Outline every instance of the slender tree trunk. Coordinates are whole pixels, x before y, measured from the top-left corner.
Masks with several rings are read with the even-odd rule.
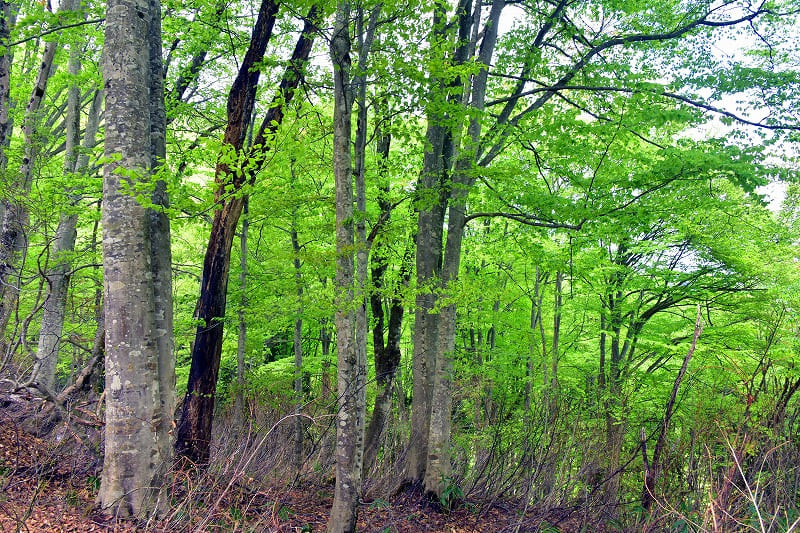
[[[361,489],[365,396],[365,362],[359,359],[360,352],[356,345],[356,307],[354,286],[355,280],[354,248],[355,242],[351,145],[351,118],[354,93],[350,77],[351,62],[350,21],[351,6],[349,0],[340,0],[337,6],[335,26],[330,48],[334,71],[334,173],[336,185],[336,247],[337,251],[336,274],[336,335],[338,375],[337,384],[338,397],[336,455],[336,479],[334,499],[328,524],[328,533],[356,531],[357,505]]]
[[[215,178],[217,186],[215,199],[219,206],[214,215],[209,243],[205,256],[197,314],[200,323],[196,332],[186,396],[178,428],[176,451],[194,463],[204,464],[208,461],[217,382],[223,339],[223,321],[225,314],[232,242],[246,194],[230,194],[255,181],[256,173],[270,145],[269,136],[275,132],[283,120],[285,106],[289,105],[302,78],[302,73],[312,47],[318,8],[312,7],[283,76],[276,95],[257,133],[251,153],[243,154],[244,142],[254,104],[260,69],[254,68],[262,61],[279,6],[273,0],[263,0],[252,36],[250,46],[229,94],[228,105],[228,122],[223,143],[240,157],[252,157],[257,163],[244,172],[237,172],[224,157],[218,161]]]
[[[9,145],[13,127],[13,123],[10,113],[11,104],[10,95],[10,89],[11,67],[13,55],[13,49],[8,46],[10,32],[15,24],[16,12],[15,5],[5,0],[0,0],[0,43],[4,48],[4,52],[0,57],[0,172],[5,172],[8,160],[6,151]],[[7,200],[4,195],[0,209],[0,221],[4,214]]]
[[[386,343],[383,342],[383,311],[380,293],[371,295],[373,313],[378,312],[380,318],[376,320],[373,332],[373,342],[375,346],[375,370],[378,389],[366,436],[364,465],[365,469],[373,467],[380,446],[382,437],[391,411],[392,399],[401,358],[400,342],[402,335],[402,324],[404,313],[403,300],[397,295],[391,296]],[[413,245],[409,241],[402,262],[399,283],[406,287],[410,279]],[[385,263],[379,265],[377,272],[373,269],[373,279],[377,290],[381,285]]]
[[[246,317],[247,299],[247,258],[248,250],[247,243],[249,228],[249,200],[245,199],[244,203],[240,239],[240,271],[239,284],[241,292],[240,307],[238,314],[239,327],[237,343],[237,390],[235,400],[235,414],[243,420],[247,413],[245,412],[246,360],[247,325]]]
[[[4,342],[5,332],[18,300],[20,287],[20,281],[18,259],[26,252],[28,241],[27,228],[30,218],[27,204],[32,185],[33,167],[39,143],[37,132],[40,120],[40,109],[53,69],[53,63],[59,44],[57,39],[45,44],[31,95],[27,103],[23,123],[24,149],[18,176],[15,177],[11,192],[11,198],[5,197],[2,224],[0,232],[0,343]],[[58,10],[72,9],[75,0],[66,0]],[[11,278],[16,274],[16,281],[12,283]]]
[[[172,392],[161,388],[174,382],[174,376],[160,376],[163,366],[160,348],[171,343],[172,332],[166,330],[159,308],[171,308],[171,292],[163,292],[168,286],[155,262],[154,242],[163,239],[164,228],[154,227],[151,214],[126,191],[138,181],[146,181],[163,142],[155,138],[163,135],[163,115],[159,117],[158,105],[150,98],[164,99],[160,84],[160,68],[154,70],[155,57],[160,61],[160,38],[157,45],[153,34],[159,33],[160,5],[157,0],[108,0],[104,70],[107,114],[105,144],[106,157],[120,159],[105,166],[103,214],[103,240],[106,340],[106,430],[103,475],[98,499],[102,507],[115,515],[145,517],[156,505],[156,492],[165,463],[169,461],[168,432],[172,414],[163,411]],[[170,258],[158,257],[159,262]]]
[[[559,353],[560,329],[562,314],[562,295],[563,273],[559,269],[556,273],[554,292],[554,306],[553,329],[551,356],[551,376],[550,387],[551,401],[554,397],[558,387],[558,369]]]
[[[644,430],[642,430],[642,449],[645,462],[645,477],[641,500],[643,508],[649,510],[655,498],[655,487],[662,467],[661,462],[661,456],[666,440],[673,413],[678,391],[692,357],[696,349],[698,340],[703,330],[703,325],[701,309],[698,304],[692,342],[679,371],[674,381],[672,391],[666,405],[659,433],[653,455],[652,462],[648,465],[647,461],[646,442],[644,435]]]
[[[215,201],[219,206],[214,213],[208,247],[206,251],[196,316],[199,322],[192,351],[190,372],[175,444],[177,453],[195,463],[204,464],[208,461],[218,373],[221,354],[231,248],[235,231],[244,203],[244,195],[228,196],[231,187],[235,190],[241,189],[247,178],[230,167],[227,158],[218,160],[215,175],[216,188]],[[278,9],[277,3],[271,0],[263,0],[251,37],[250,45],[228,95],[227,112],[228,121],[223,142],[236,155],[242,150],[251,119],[260,72],[255,66],[262,60],[273,29]]]
[[[452,395],[452,358],[455,345],[456,304],[452,303],[442,308],[439,323],[428,444],[428,451],[424,482],[426,491],[440,497],[450,474],[450,442]],[[457,279],[460,267],[461,247],[466,221],[466,197],[475,179],[471,172],[480,137],[481,123],[479,117],[473,116],[469,122],[466,144],[459,156],[454,174],[448,217],[448,229],[442,271],[442,288],[446,295],[449,284]],[[500,15],[505,5],[504,0],[493,0],[491,10],[484,27],[484,35],[478,59],[483,68],[472,80],[471,107],[477,111],[483,111],[489,67],[497,37],[497,29]],[[465,12],[472,12],[469,1],[463,8]]]
[[[437,299],[436,294],[442,272],[443,226],[449,195],[449,188],[446,183],[454,155],[455,141],[452,128],[439,103],[432,103],[427,110],[426,146],[423,158],[423,168],[417,185],[416,198],[418,211],[416,268],[417,274],[417,289],[412,361],[413,384],[411,434],[406,467],[406,479],[413,484],[422,484],[426,474],[431,418],[440,318],[435,312]],[[458,43],[452,61],[457,66],[467,60],[471,25],[469,0],[461,0],[457,8],[458,18]],[[449,38],[445,3],[435,3],[430,43],[446,42]],[[445,89],[459,94],[463,81],[458,77],[446,84],[435,77],[431,89],[431,100],[435,101]],[[453,96],[451,100],[461,97]]]
[[[430,417],[432,378],[437,330],[437,317],[434,313],[435,305],[434,286],[441,271],[442,229],[445,208],[441,183],[445,165],[443,161],[447,134],[443,118],[437,108],[431,105],[427,112],[427,125],[423,167],[416,188],[416,207],[418,211],[416,237],[416,277],[417,291],[415,301],[415,315],[413,337],[412,368],[412,406],[410,439],[406,465],[406,477],[409,482],[419,484],[424,479]],[[431,43],[443,38],[444,15],[441,4],[437,3],[434,9]],[[432,96],[442,87],[438,84],[430,88]]]
[[[382,292],[385,274],[389,266],[387,252],[383,246],[375,246],[371,254],[373,291],[370,298],[373,321],[373,343],[376,379],[378,390],[366,434],[364,466],[366,471],[374,464],[391,410],[393,392],[401,357],[400,345],[404,307],[398,291],[390,297],[389,320],[386,326],[383,305],[384,296]],[[407,287],[411,274],[414,247],[412,239],[407,245],[402,261],[399,284]],[[385,174],[385,167],[389,154],[391,136],[379,130],[377,151],[380,159],[381,174]],[[388,198],[390,188],[387,182],[378,201],[381,212],[380,219],[384,224],[389,222],[392,207]],[[385,329],[388,334],[384,343],[384,333]]]
[[[290,232],[293,254],[293,262],[296,290],[296,313],[293,337],[294,367],[295,374],[294,385],[295,402],[294,439],[293,462],[298,476],[304,461],[304,446],[305,422],[301,416],[303,404],[303,379],[302,375],[303,361],[302,336],[303,320],[303,291],[300,255],[301,250],[297,230],[296,209],[292,217],[292,224]]]
[[[69,196],[70,204],[68,210],[60,215],[51,254],[55,263],[46,273],[49,290],[43,306],[42,322],[39,335],[37,351],[37,361],[33,373],[33,379],[50,392],[55,392],[56,369],[63,327],[69,281],[70,255],[74,249],[77,233],[78,215],[76,211],[78,196],[71,192]],[[96,145],[96,135],[100,121],[103,98],[102,90],[96,93],[89,111],[82,144],[84,154],[79,155],[77,149],[80,134],[79,121],[80,115],[79,86],[72,86],[68,96],[67,141],[64,172],[78,174],[86,170],[89,158],[86,152]],[[77,51],[72,51],[69,68],[71,74],[78,75],[80,67]]]

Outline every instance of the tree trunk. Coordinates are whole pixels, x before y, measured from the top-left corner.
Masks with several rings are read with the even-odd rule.
[[[152,51],[154,33],[159,33],[160,5],[156,0],[108,0],[104,69],[107,117],[106,122],[105,155],[119,160],[104,167],[103,250],[105,296],[106,351],[106,400],[105,451],[102,482],[98,498],[101,507],[116,515],[145,517],[156,505],[156,489],[160,483],[159,476],[169,458],[163,444],[168,438],[171,413],[164,412],[165,400],[172,392],[162,389],[165,383],[174,382],[174,376],[160,376],[162,365],[159,349],[162,344],[170,344],[172,332],[163,330],[163,317],[157,316],[159,306],[171,308],[171,292],[160,292],[166,288],[154,262],[153,234],[164,229],[152,227],[151,213],[137,202],[127,191],[138,182],[146,181],[160,143],[153,138],[163,134],[163,123],[151,98],[164,98],[151,63],[161,50]]]
[[[296,313],[293,336],[294,368],[295,373],[294,380],[295,408],[293,461],[295,470],[299,476],[304,460],[304,446],[305,422],[301,417],[303,402],[303,386],[302,371],[303,363],[302,334],[303,322],[302,318],[303,310],[303,291],[300,255],[301,250],[297,232],[296,209],[293,213],[290,235],[293,253],[293,262],[296,290]]]
[[[370,299],[373,321],[373,343],[376,379],[378,390],[366,434],[364,466],[366,471],[373,466],[378,452],[391,409],[395,381],[401,358],[400,344],[404,311],[403,302],[399,295],[399,289],[390,297],[389,319],[386,327],[383,306],[384,296],[381,291],[384,285],[385,273],[389,265],[386,251],[381,245],[372,251],[372,276],[373,290]],[[412,239],[407,245],[402,261],[399,284],[407,287],[411,274],[411,263],[414,251]],[[389,134],[380,132],[377,136],[381,170],[385,169],[385,163],[388,158],[391,138]],[[389,185],[387,181],[378,200],[381,211],[380,220],[384,223],[389,222],[392,207],[388,199]],[[387,337],[384,343],[384,333],[387,329]]]
[[[39,142],[36,136],[39,123],[39,112],[52,72],[53,63],[59,44],[57,39],[45,44],[34,85],[33,90],[26,106],[23,124],[24,146],[23,156],[18,176],[14,177],[11,189],[12,197],[3,199],[4,204],[2,224],[0,235],[0,348],[4,342],[5,332],[18,300],[20,287],[18,258],[27,250],[28,237],[26,233],[29,222],[29,213],[27,204],[32,185],[32,170]],[[73,7],[75,0],[68,0],[59,8],[59,12]],[[16,272],[17,282],[10,281]],[[10,136],[10,130],[5,132]]]
[[[655,498],[655,487],[662,467],[661,462],[661,456],[666,440],[679,388],[688,368],[689,363],[696,349],[698,340],[703,330],[703,325],[701,309],[698,304],[692,342],[679,371],[674,381],[672,391],[666,405],[659,433],[653,455],[652,463],[648,464],[647,459],[645,433],[642,429],[642,447],[645,464],[645,477],[641,500],[644,509],[649,510]]]
[[[240,307],[238,314],[239,327],[237,343],[237,386],[235,400],[235,415],[245,421],[246,416],[245,407],[245,391],[247,324],[246,318],[247,296],[247,256],[248,252],[247,243],[249,227],[249,201],[245,200],[243,207],[243,213],[240,240],[240,271],[239,284],[241,292]]]
[[[451,303],[443,308],[440,314],[435,359],[435,364],[427,459],[424,482],[426,492],[441,496],[450,473],[450,440],[452,397],[452,360],[455,344],[456,303]],[[446,296],[449,284],[457,279],[460,267],[461,248],[466,222],[466,205],[467,195],[475,179],[471,171],[480,139],[481,123],[477,116],[473,115],[469,122],[465,145],[459,156],[454,173],[448,217],[448,229],[442,269],[442,289]],[[497,29],[500,15],[505,5],[504,0],[494,0],[483,32],[484,36],[478,58],[482,68],[472,81],[470,106],[477,111],[483,111],[489,67],[497,37]],[[467,2],[462,9],[471,14],[471,3]]]
[[[9,112],[11,104],[10,95],[11,66],[14,49],[8,46],[9,37],[11,29],[15,24],[16,14],[16,9],[13,4],[4,0],[0,0],[0,43],[4,48],[4,52],[0,57],[0,173],[6,170],[8,161],[6,151],[9,145],[13,126],[13,122]],[[3,205],[0,205],[0,221],[4,215],[7,198],[3,197]]]
[[[51,255],[55,263],[46,273],[49,290],[43,306],[43,312],[37,350],[37,359],[32,378],[48,391],[55,392],[56,369],[63,327],[69,281],[70,254],[73,252],[77,234],[78,215],[75,211],[78,197],[70,192],[70,205],[67,212],[61,213],[52,248]],[[67,113],[67,141],[64,170],[66,174],[84,172],[88,164],[87,154],[78,155],[80,104],[79,97],[80,87],[74,86],[69,89]],[[103,99],[102,91],[98,91],[93,100],[89,112],[82,145],[84,153],[95,146],[97,129],[100,121]],[[72,51],[69,70],[71,74],[78,74],[80,69],[77,53]]]
[[[198,326],[193,347],[189,379],[177,436],[176,451],[194,463],[205,464],[209,459],[212,422],[223,337],[223,322],[225,315],[230,257],[233,237],[242,210],[245,194],[230,194],[253,182],[269,147],[268,136],[276,131],[283,119],[285,107],[290,103],[302,78],[302,71],[311,51],[317,8],[311,8],[289,63],[284,73],[276,95],[256,135],[252,149],[248,154],[243,153],[244,142],[253,109],[260,70],[254,67],[261,62],[274,25],[278,4],[269,0],[264,0],[253,31],[250,45],[228,97],[228,122],[223,143],[239,157],[252,157],[258,162],[239,174],[227,161],[228,155],[218,161],[215,176],[217,187],[215,199],[219,207],[215,212],[204,262],[197,316],[201,322]]]
[[[559,353],[560,331],[562,312],[562,295],[563,273],[559,269],[555,276],[554,300],[553,335],[552,339],[551,362],[550,396],[551,402],[555,397],[558,386],[558,369]]]
[[[169,218],[166,211],[170,206],[166,183],[162,180],[156,180],[151,198],[154,207],[148,210],[150,229],[150,248],[154,304],[154,320],[158,371],[160,416],[157,422],[157,443],[161,459],[165,466],[172,461],[173,453],[171,438],[176,408],[176,385],[173,325],[171,234]],[[161,15],[160,0],[150,0],[150,24],[149,28],[150,110],[151,169],[155,170],[164,163],[166,156],[166,114],[163,79]]]
[[[426,146],[423,158],[423,168],[417,185],[416,198],[418,211],[416,268],[417,272],[417,289],[412,361],[413,384],[411,434],[406,469],[407,482],[420,485],[425,477],[429,452],[428,448],[439,330],[440,317],[436,312],[436,290],[442,270],[443,226],[449,195],[446,179],[451,167],[455,149],[453,129],[447,125],[448,119],[437,104],[432,103],[427,110]],[[459,66],[467,59],[471,24],[469,0],[460,0],[458,8],[458,43],[451,62]],[[434,6],[430,43],[445,42],[449,37],[444,3]],[[456,94],[448,99],[461,99],[459,88],[463,86],[463,81],[457,76],[446,85],[435,77],[431,89],[431,101],[435,100],[445,87]]]
[[[355,233],[354,222],[351,145],[353,90],[350,77],[351,61],[350,57],[351,45],[349,33],[350,15],[350,2],[342,0],[337,5],[335,26],[330,48],[334,72],[334,141],[333,162],[336,187],[336,310],[337,380],[338,404],[336,432],[336,480],[334,498],[328,524],[328,533],[356,531],[357,506],[361,488],[365,397],[365,361],[359,360],[359,351],[356,346],[356,322],[354,296],[355,269],[354,260]]]

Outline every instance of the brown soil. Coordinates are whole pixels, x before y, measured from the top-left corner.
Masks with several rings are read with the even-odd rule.
[[[206,498],[208,503],[188,507],[177,489],[173,493],[173,501],[182,502],[181,508],[186,510],[158,522],[142,523],[115,520],[99,511],[94,500],[99,481],[98,459],[87,459],[87,444],[74,434],[62,436],[60,441],[39,439],[23,431],[16,421],[0,415],[0,532],[84,532],[191,531],[318,532],[326,530],[327,516],[332,500],[332,486],[309,485],[293,489],[277,487],[256,490],[234,484],[222,498]],[[558,524],[558,528],[543,529],[547,531],[576,531],[580,529],[577,518],[568,512],[549,512],[547,517],[530,512],[521,519],[515,506],[498,504],[490,505],[467,501],[449,512],[428,501],[414,490],[404,490],[388,501],[380,499],[364,503],[359,509],[358,530],[365,532],[397,532],[401,533],[438,532],[457,533],[472,532],[538,531],[550,524]]]

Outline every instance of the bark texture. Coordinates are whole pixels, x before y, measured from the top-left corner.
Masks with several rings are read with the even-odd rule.
[[[174,375],[162,376],[163,364],[159,351],[164,343],[170,344],[172,331],[164,331],[163,307],[171,308],[171,292],[160,292],[167,288],[153,256],[153,243],[163,239],[164,228],[153,227],[150,212],[136,201],[129,191],[138,182],[147,180],[161,141],[153,139],[164,132],[157,104],[151,101],[151,94],[162,98],[151,63],[160,50],[152,52],[154,26],[160,18],[160,6],[157,0],[108,0],[104,73],[107,115],[106,122],[105,155],[115,161],[104,168],[103,247],[106,342],[106,401],[105,452],[102,481],[98,499],[104,509],[116,515],[144,517],[155,508],[160,475],[169,460],[168,433],[172,413],[164,411],[172,391],[161,389],[174,382]]]
[[[4,52],[0,57],[0,171],[5,171],[8,162],[6,151],[9,145],[13,124],[9,113],[10,109],[10,84],[11,66],[13,55],[12,49],[7,46],[11,28],[14,27],[16,11],[12,3],[2,0],[0,4],[0,43],[5,47]],[[0,206],[0,216],[4,213],[3,206]]]
[[[334,498],[328,524],[328,533],[356,531],[357,505],[361,486],[365,398],[365,361],[359,360],[359,352],[356,347],[355,278],[354,250],[355,242],[351,145],[353,92],[350,78],[351,60],[350,56],[351,46],[349,31],[351,3],[346,0],[338,2],[334,32],[330,47],[334,71],[334,145],[333,160],[336,195],[336,303],[337,389],[338,393],[336,439],[336,480]]]
[[[266,48],[271,36],[278,9],[278,3],[266,0],[261,5],[248,50],[229,93],[227,108],[228,122],[224,136],[225,153],[218,162],[215,173],[217,210],[214,215],[209,243],[205,255],[197,313],[200,322],[196,332],[187,390],[180,419],[175,447],[178,454],[197,464],[206,464],[209,458],[212,423],[223,336],[223,320],[225,316],[232,243],[246,195],[241,193],[243,186],[253,183],[270,144],[269,137],[276,131],[283,119],[285,108],[291,101],[302,78],[303,69],[312,48],[317,8],[311,9],[272,103],[261,124],[250,151],[244,152],[244,141],[251,122],[260,72],[257,66],[263,59]],[[256,165],[248,165],[248,170],[238,172],[230,157],[256,159]]]

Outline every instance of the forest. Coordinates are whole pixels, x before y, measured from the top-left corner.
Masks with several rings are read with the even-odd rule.
[[[570,531],[783,532],[800,530],[800,8],[798,0],[264,0],[0,0],[0,529],[6,531]]]

